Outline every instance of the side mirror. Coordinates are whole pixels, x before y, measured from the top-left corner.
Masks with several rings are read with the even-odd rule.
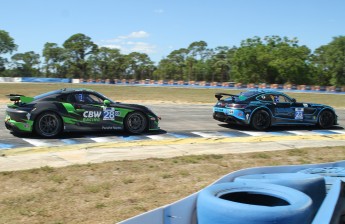
[[[292,98],[292,102],[295,103],[296,103],[296,99],[294,98]]]
[[[104,100],[104,102],[103,102],[105,106],[110,106],[110,101],[108,100]]]

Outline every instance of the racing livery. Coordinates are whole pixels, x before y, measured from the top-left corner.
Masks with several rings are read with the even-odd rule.
[[[321,128],[329,128],[332,126],[337,124],[337,116],[334,109],[330,106],[319,104],[295,102],[297,101],[281,92],[265,90],[257,90],[244,92],[237,95],[222,93],[216,93],[215,97],[219,100],[213,108],[213,118],[218,121],[243,125],[249,125],[258,130],[267,130],[270,126],[287,125],[304,125],[308,126],[313,125],[317,125]],[[223,100],[223,96],[229,96]]]
[[[64,131],[81,131],[124,130],[132,134],[139,134],[146,131],[159,129],[158,123],[160,119],[158,116],[145,106],[134,104],[126,104],[112,101],[103,95],[95,91],[88,89],[66,89],[56,90],[33,97],[29,97],[17,94],[11,94],[7,96],[15,103],[7,105],[5,123],[6,128],[15,132],[34,132],[43,137],[54,137]]]

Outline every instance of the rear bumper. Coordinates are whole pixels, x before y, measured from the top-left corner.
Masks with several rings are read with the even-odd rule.
[[[6,121],[5,122],[5,126],[8,130],[19,133],[31,132],[32,130],[30,125],[26,123],[16,122],[14,121],[8,120]]]
[[[241,119],[239,119],[233,116],[225,115],[224,113],[220,112],[214,112],[213,114],[213,118],[216,120],[223,122],[225,122],[231,124],[247,125],[245,121]]]

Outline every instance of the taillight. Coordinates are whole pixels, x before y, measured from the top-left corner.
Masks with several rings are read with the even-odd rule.
[[[245,104],[228,104],[225,106],[229,108],[242,109],[244,108],[248,105]]]

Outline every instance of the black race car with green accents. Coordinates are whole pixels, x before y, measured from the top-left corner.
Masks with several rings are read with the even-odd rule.
[[[14,132],[19,132],[36,133],[43,137],[54,137],[58,135],[62,132],[77,131],[100,131],[123,130],[132,134],[138,134],[153,130],[160,130],[158,125],[160,118],[148,108],[144,106],[135,104],[126,104],[114,101],[95,91],[88,89],[65,89],[67,88],[49,92],[33,97],[16,94],[7,95],[13,103],[8,105],[6,111],[5,124],[6,128]]]

